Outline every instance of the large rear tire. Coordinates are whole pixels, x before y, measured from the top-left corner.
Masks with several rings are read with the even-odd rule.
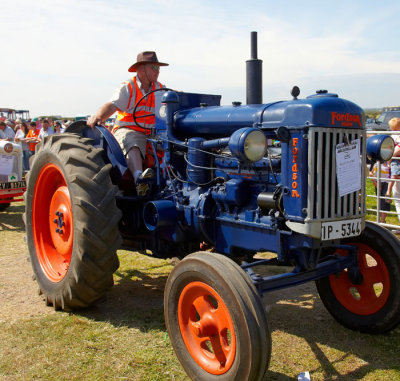
[[[348,274],[347,270],[316,281],[317,289],[321,299],[327,309],[337,321],[350,329],[366,333],[377,334],[387,332],[395,328],[400,322],[400,241],[389,231],[371,222],[367,222],[366,227],[362,234],[358,237],[346,240],[346,244],[358,246],[358,263],[363,281],[359,284],[352,283]],[[347,255],[347,251],[337,250],[338,255]]]
[[[44,294],[47,304],[53,305],[55,309],[76,309],[90,306],[100,299],[113,284],[113,272],[120,266],[116,253],[121,241],[118,228],[121,212],[116,205],[115,197],[117,189],[111,182],[109,174],[110,164],[105,164],[102,157],[103,149],[92,147],[91,140],[72,134],[58,134],[47,137],[39,145],[28,176],[27,189],[25,195],[26,209],[24,219],[26,226],[27,242],[34,273],[40,289],[40,293]]]
[[[239,266],[226,257],[215,253],[199,252],[185,257],[172,271],[167,281],[164,297],[164,311],[168,333],[177,356],[188,375],[194,380],[205,381],[261,380],[268,367],[271,353],[271,336],[262,302],[253,285]]]

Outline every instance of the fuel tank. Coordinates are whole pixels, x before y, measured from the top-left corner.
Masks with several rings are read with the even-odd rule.
[[[365,116],[362,108],[350,101],[340,98],[335,94],[325,92],[312,95],[304,99],[296,99],[265,104],[261,104],[237,106],[208,106],[189,108],[178,110],[174,116],[173,130],[175,135],[180,138],[200,137],[211,138],[229,136],[238,129],[244,127],[257,127],[263,129],[275,129],[281,126],[289,128],[298,128],[316,126],[322,127],[357,128],[363,128],[365,124]]]

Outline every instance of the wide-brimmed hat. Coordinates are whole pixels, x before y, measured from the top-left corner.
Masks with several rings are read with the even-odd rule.
[[[170,64],[159,62],[156,53],[153,51],[146,51],[139,53],[137,56],[137,62],[132,65],[128,70],[130,72],[136,72],[137,67],[141,64],[149,63],[153,63],[158,65],[159,66],[167,66]]]

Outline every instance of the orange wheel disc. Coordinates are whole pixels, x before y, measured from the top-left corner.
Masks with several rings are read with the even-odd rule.
[[[350,279],[347,271],[343,271],[338,275],[331,275],[329,279],[332,290],[338,301],[347,309],[353,313],[360,315],[370,315],[375,313],[384,307],[388,299],[390,291],[390,278],[388,270],[384,262],[379,254],[369,246],[361,243],[357,243],[358,249],[358,263],[360,271],[363,277],[363,282],[359,285],[353,284]]]
[[[55,164],[47,164],[41,169],[36,182],[32,207],[32,226],[35,249],[40,265],[48,279],[53,282],[58,282],[62,280],[67,272],[70,264],[73,244],[73,220],[70,196],[66,181],[62,172]]]
[[[182,337],[186,346],[192,357],[200,367],[210,374],[219,375],[226,373],[232,366],[235,360],[236,348],[236,339],[234,325],[230,313],[222,299],[213,288],[202,282],[197,281],[187,284],[183,289],[179,299],[178,308],[179,325]]]

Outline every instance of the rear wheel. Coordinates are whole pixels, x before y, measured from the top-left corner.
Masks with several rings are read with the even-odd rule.
[[[187,373],[192,379],[209,381],[216,380],[261,380],[268,366],[271,352],[271,339],[264,309],[261,300],[254,287],[241,268],[229,259],[221,255],[205,252],[199,252],[186,257],[172,271],[167,281],[164,298],[164,311],[168,333],[177,356]]]
[[[350,279],[347,270],[316,281],[318,291],[322,301],[328,310],[338,322],[351,329],[367,333],[384,333],[396,327],[400,322],[400,244],[397,238],[387,230],[375,224],[367,222],[365,230],[359,237],[347,240],[346,244],[357,246],[358,250],[358,263],[362,278],[360,284],[354,284]],[[337,250],[338,255],[347,255],[347,251]]]
[[[113,272],[117,269],[119,264],[116,252],[120,243],[118,224],[122,212],[116,207],[115,197],[117,190],[112,184],[109,175],[110,165],[105,165],[102,156],[102,149],[91,146],[91,140],[72,134],[48,136],[39,146],[29,173],[25,197],[26,205],[25,220],[28,246],[32,265],[41,292],[45,297],[48,304],[52,304],[57,309],[70,309],[87,307],[103,296],[113,283]]]

